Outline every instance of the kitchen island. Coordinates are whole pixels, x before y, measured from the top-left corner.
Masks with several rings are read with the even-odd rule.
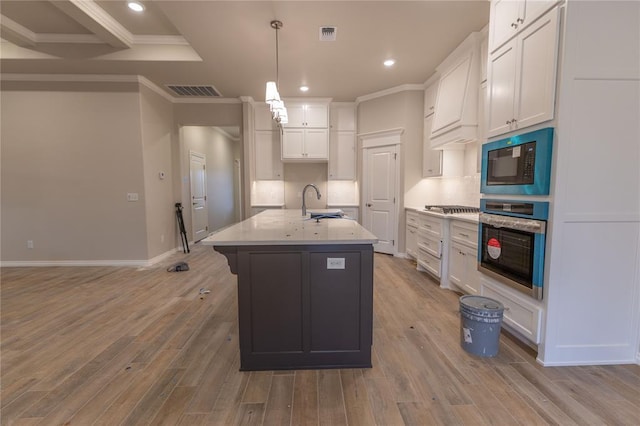
[[[309,369],[314,368],[371,368],[372,321],[373,311],[373,244],[377,242],[376,237],[353,220],[346,218],[331,218],[309,219],[310,214],[303,217],[300,210],[268,210],[201,240],[202,244],[211,246],[227,258],[231,272],[238,276],[238,309],[241,370]]]

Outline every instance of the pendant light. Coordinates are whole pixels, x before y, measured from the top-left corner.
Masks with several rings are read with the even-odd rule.
[[[265,103],[269,104],[273,119],[279,124],[286,124],[288,121],[287,111],[283,101],[281,99],[277,87],[279,83],[279,55],[278,34],[278,30],[282,28],[283,24],[280,20],[273,20],[270,24],[273,29],[275,29],[276,35],[276,81],[270,81],[266,83]]]

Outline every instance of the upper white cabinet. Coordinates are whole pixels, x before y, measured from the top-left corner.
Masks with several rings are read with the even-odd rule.
[[[288,123],[282,127],[289,128],[328,128],[329,104],[325,102],[301,102],[303,103],[285,101],[285,105],[288,113]]]
[[[331,180],[355,180],[356,176],[356,139],[355,132],[331,131],[330,136],[329,161],[328,166],[328,178]]]
[[[520,33],[513,39],[491,54],[488,67],[489,90],[488,95],[488,137],[495,136],[553,119],[554,113],[558,42],[559,37],[558,18],[558,9],[555,8]]]
[[[337,102],[330,105],[330,126],[328,175],[329,180],[356,180],[356,126],[355,103],[349,102]]]
[[[423,160],[422,175],[424,178],[431,177],[437,177],[442,176],[442,168],[443,154],[442,150],[437,150],[431,149],[431,141],[430,137],[433,118],[433,113],[424,118],[423,149]]]
[[[424,104],[424,116],[427,117],[435,113],[435,105],[438,86],[437,82],[430,85],[425,89]]]
[[[431,147],[449,148],[448,144],[455,143],[464,143],[477,139],[477,99],[480,80],[480,69],[479,46],[481,38],[480,33],[472,33],[459,45],[437,69],[440,76],[435,105],[435,110],[431,136]]]
[[[542,15],[556,4],[559,0],[494,0],[491,2],[490,17],[490,25],[489,48],[490,52],[493,52]]]
[[[254,151],[255,157],[255,180],[283,180],[283,165],[281,159],[279,133],[278,131],[255,131],[254,136],[255,147]]]
[[[288,114],[288,123],[283,127],[282,138],[282,161],[328,161],[329,147],[329,104],[328,100],[301,100],[291,101],[285,100]]]
[[[355,104],[351,102],[339,102],[337,103],[332,103],[330,107],[330,129],[333,131],[356,131],[356,121]]]
[[[303,160],[328,161],[328,131],[325,129],[284,129],[282,136],[282,160]]]

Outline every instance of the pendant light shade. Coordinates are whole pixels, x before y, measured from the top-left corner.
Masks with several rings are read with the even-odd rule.
[[[273,119],[280,124],[286,124],[288,120],[287,112],[283,102],[280,97],[277,86],[279,83],[279,60],[278,31],[283,25],[281,21],[275,20],[270,23],[272,28],[276,30],[276,81],[269,81],[266,83],[265,102],[269,104]]]

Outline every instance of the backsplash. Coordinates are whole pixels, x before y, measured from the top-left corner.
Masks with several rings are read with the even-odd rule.
[[[420,208],[427,204],[438,205],[461,205],[479,207],[480,193],[480,173],[473,174],[475,175],[460,177],[449,177],[422,179],[419,183],[409,190],[405,196],[405,206]]]

